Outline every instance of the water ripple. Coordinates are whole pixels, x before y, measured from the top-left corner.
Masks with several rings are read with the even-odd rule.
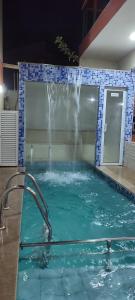
[[[37,179],[43,182],[50,182],[51,184],[64,185],[73,184],[71,183],[77,184],[83,181],[87,181],[91,180],[89,175],[85,173],[85,174],[78,172],[73,173],[73,172],[48,172],[41,174],[37,176]]]

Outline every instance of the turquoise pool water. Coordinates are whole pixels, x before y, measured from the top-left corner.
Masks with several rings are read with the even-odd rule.
[[[100,243],[92,245],[81,245],[59,246],[51,247],[48,257],[46,259],[46,249],[42,248],[24,249],[20,251],[17,300],[29,300],[34,299],[38,300],[71,299],[115,299],[119,297],[121,299],[135,299],[135,289],[134,285],[135,275],[135,242],[114,242],[112,245],[112,252],[110,255],[106,254],[93,254],[106,251],[106,243]],[[135,236],[135,205],[124,196],[116,191],[93,170],[83,164],[79,164],[72,166],[71,164],[59,165],[54,165],[52,172],[48,171],[45,164],[34,165],[29,171],[35,176],[48,204],[50,220],[53,231],[53,240],[88,239],[106,237]],[[33,200],[29,194],[25,193],[24,198],[21,237],[22,241],[28,242],[45,241],[45,228],[39,212]],[[27,181],[28,185],[33,186]]]

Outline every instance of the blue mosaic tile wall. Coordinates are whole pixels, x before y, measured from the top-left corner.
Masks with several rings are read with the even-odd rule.
[[[127,90],[126,120],[125,121],[125,141],[130,141],[132,134],[133,105],[134,91],[134,87],[133,80],[135,83],[135,72],[133,71],[106,70],[98,69],[94,69],[78,67],[71,67],[57,66],[38,64],[20,63],[19,68],[19,165],[24,166],[25,149],[24,145],[25,141],[25,137],[24,122],[25,116],[24,112],[25,96],[25,81],[46,82],[64,83],[66,84],[71,83],[75,83],[78,77],[81,78],[81,83],[85,85],[94,85],[99,86],[100,90],[99,95],[98,118],[97,124],[96,143],[96,165],[100,165],[101,157],[101,139],[102,131],[103,115],[104,93],[106,87],[126,88]]]
[[[135,100],[135,69],[132,69],[131,72],[132,79],[134,91],[134,102]]]

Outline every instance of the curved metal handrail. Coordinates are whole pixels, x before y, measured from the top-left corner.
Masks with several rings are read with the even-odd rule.
[[[4,206],[3,206],[5,201],[5,197],[9,195],[9,193],[15,190],[26,190],[31,193],[36,203],[37,207],[38,207],[43,218],[48,228],[48,241],[51,241],[52,235],[52,230],[49,223],[48,224],[48,219],[46,218],[46,214],[43,208],[40,204],[37,197],[36,193],[29,187],[22,185],[16,185],[14,186],[13,186],[4,191],[1,198],[0,211],[0,229],[2,229],[6,228],[4,224],[3,223],[3,210]]]
[[[49,221],[48,214],[49,216],[48,207],[48,206],[40,189],[35,179],[31,174],[24,171],[19,171],[21,172],[17,172],[10,176],[6,184],[5,189],[6,190],[8,189],[11,182],[13,178],[14,178],[21,175],[25,176],[31,179],[32,183],[33,183],[35,188],[38,193],[43,204],[45,210],[46,222],[49,232],[51,232],[51,237],[52,235],[52,229],[51,225]],[[6,196],[4,201],[3,208],[5,209],[9,208],[7,207],[8,201],[8,193],[7,196]]]
[[[31,175],[31,174],[24,171],[19,171],[21,172],[17,172],[10,176],[6,184],[5,189],[6,190],[8,189],[11,182],[13,178],[14,178],[21,175],[25,176],[31,179],[32,183],[33,183],[35,188],[36,188],[36,190],[38,193],[41,199],[47,214],[48,216],[48,207],[43,195],[34,177],[34,176]],[[5,197],[4,207],[6,210],[7,206],[8,200],[8,195],[7,197]]]

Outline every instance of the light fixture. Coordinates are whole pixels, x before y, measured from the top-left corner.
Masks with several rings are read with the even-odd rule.
[[[94,102],[95,100],[95,98],[93,97],[89,98],[88,99],[89,102]]]
[[[5,88],[3,84],[0,84],[0,94],[4,94],[5,90]]]
[[[135,41],[135,32],[132,32],[129,36],[129,38],[131,41]]]

